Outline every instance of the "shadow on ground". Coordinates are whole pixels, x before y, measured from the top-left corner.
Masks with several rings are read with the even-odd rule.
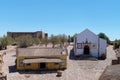
[[[74,53],[74,49],[71,49],[70,52],[69,59],[72,60],[86,60],[97,61],[98,59],[97,58],[90,55],[83,55],[75,56]]]
[[[71,60],[75,60],[74,51],[74,49],[71,49],[70,52],[69,59]]]
[[[13,73],[17,72],[21,74],[43,74],[56,73],[59,71],[57,70],[16,70],[16,68],[14,64],[13,66],[9,66],[9,73]]]
[[[9,73],[13,73],[17,72],[15,65],[10,66],[8,67],[9,69]]]
[[[21,74],[48,74],[53,73],[57,73],[58,70],[25,70],[23,71],[17,71]]]

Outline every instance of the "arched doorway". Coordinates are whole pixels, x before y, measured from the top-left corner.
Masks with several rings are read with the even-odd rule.
[[[85,55],[89,55],[90,53],[90,49],[88,45],[85,45],[84,48],[84,53]]]

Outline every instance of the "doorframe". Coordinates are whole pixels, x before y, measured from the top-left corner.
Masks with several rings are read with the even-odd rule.
[[[39,64],[39,68],[42,69],[46,69],[46,63],[40,63]],[[44,64],[44,67],[41,67],[41,64],[43,65]]]
[[[89,45],[86,45],[84,46],[83,53],[84,55],[90,55],[90,48]],[[85,51],[87,51],[85,52]],[[86,50],[87,49],[87,50]],[[88,53],[87,53],[88,52]]]

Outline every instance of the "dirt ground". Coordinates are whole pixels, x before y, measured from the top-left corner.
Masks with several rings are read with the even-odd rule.
[[[116,58],[116,55],[112,48],[112,46],[107,47],[107,59],[105,60],[97,60],[93,61],[89,60],[75,60],[71,58],[70,59],[71,54],[70,52],[73,47],[74,46],[68,46],[68,54],[69,52],[67,63],[68,61],[67,69],[63,71],[62,72],[62,76],[60,77],[56,77],[57,73],[57,71],[17,71],[15,67],[16,52],[15,51],[14,47],[8,47],[10,48],[6,51],[6,55],[4,55],[4,61],[3,70],[7,75],[7,80],[98,80],[102,73],[106,67],[106,66],[111,65],[111,60]]]

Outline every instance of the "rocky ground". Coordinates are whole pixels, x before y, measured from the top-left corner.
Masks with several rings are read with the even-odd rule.
[[[62,71],[62,76],[60,77],[56,77],[57,72],[55,71],[41,71],[43,72],[37,71],[24,71],[20,72],[16,71],[15,66],[14,67],[15,63],[16,55],[15,57],[16,52],[15,54],[15,49],[12,49],[11,47],[6,51],[6,55],[4,57],[4,65],[3,70],[7,75],[7,80],[98,80],[102,73],[106,67],[106,66],[111,65],[111,60],[115,58],[116,58],[115,54],[112,48],[112,46],[109,46],[107,49],[107,59],[105,60],[99,60],[95,61],[87,60],[75,60],[70,57],[71,56],[70,51],[72,48],[72,46],[69,46],[68,49],[69,54],[68,59],[68,65],[66,70]]]
[[[101,80],[120,80],[120,65],[111,65],[113,66],[108,66],[108,67],[105,72],[101,78]]]
[[[108,67],[105,71],[100,80],[120,80],[120,64],[116,64],[114,65],[108,66]],[[115,50],[117,58],[118,57],[120,57],[120,48]]]

